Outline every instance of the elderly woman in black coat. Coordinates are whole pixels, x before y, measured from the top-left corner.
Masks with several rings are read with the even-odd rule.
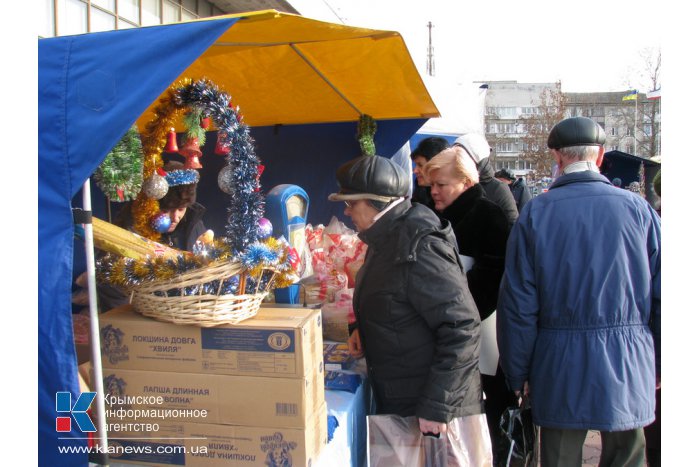
[[[352,355],[366,358],[369,376],[376,400],[378,414],[394,414],[403,417],[416,416],[422,433],[445,433],[450,422],[461,417],[478,416],[483,413],[482,392],[478,367],[480,323],[477,309],[468,289],[459,260],[454,235],[447,222],[441,221],[429,208],[406,199],[410,181],[400,167],[382,156],[362,156],[346,163],[337,170],[336,177],[340,191],[329,196],[329,200],[346,202],[345,214],[351,218],[359,232],[359,238],[368,245],[365,261],[357,275],[353,306],[357,320],[348,342]]]
[[[510,228],[510,224],[506,215],[498,205],[488,199],[479,181],[479,173],[475,164],[462,147],[454,146],[437,154],[422,169],[431,183],[431,195],[435,204],[435,210],[439,216],[450,222],[455,234],[460,254],[466,266],[468,285],[483,321],[495,312],[500,282],[504,271],[506,246]],[[502,459],[497,441],[499,432],[498,423],[504,410],[515,403],[514,395],[507,387],[500,366],[494,376],[482,374],[482,383],[486,397],[486,414],[491,434],[495,465]]]

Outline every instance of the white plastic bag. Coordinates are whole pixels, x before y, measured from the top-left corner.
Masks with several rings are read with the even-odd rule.
[[[448,425],[447,433],[437,438],[420,433],[417,417],[402,417],[395,415],[372,415],[367,417],[368,449],[369,467],[491,467],[492,461],[491,442],[485,413],[453,419]]]
[[[354,321],[354,317],[352,304],[352,300],[354,289],[348,289],[346,288],[336,292],[334,301],[324,303],[321,307],[323,335],[323,339],[339,342],[346,342],[349,337],[348,324]]]

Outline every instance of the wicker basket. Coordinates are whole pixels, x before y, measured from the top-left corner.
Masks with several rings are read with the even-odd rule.
[[[140,284],[132,289],[131,302],[135,311],[158,320],[179,324],[185,324],[208,327],[224,324],[234,324],[256,315],[263,299],[269,290],[258,290],[255,294],[217,295],[206,294],[186,295],[183,290],[188,287],[206,284],[218,280],[220,288],[225,279],[241,274],[239,291],[245,289],[244,269],[239,262],[223,261],[184,273],[173,279],[156,281]],[[168,291],[180,288],[180,295],[168,296]]]

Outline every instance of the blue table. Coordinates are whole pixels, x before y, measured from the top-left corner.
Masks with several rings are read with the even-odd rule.
[[[338,422],[338,426],[335,430],[332,440],[326,445],[318,459],[316,465],[326,467],[364,467],[366,463],[366,418],[370,396],[370,386],[365,376],[362,385],[358,387],[354,394],[347,391],[325,390],[325,396],[329,416],[335,416]],[[361,369],[358,373],[362,374]]]

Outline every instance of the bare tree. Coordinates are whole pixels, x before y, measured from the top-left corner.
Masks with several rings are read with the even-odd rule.
[[[660,140],[661,134],[660,121],[660,100],[648,100],[645,93],[638,93],[636,102],[630,100],[620,114],[622,122],[626,127],[632,129],[631,136],[636,142],[636,155],[645,158],[650,158],[660,154]],[[634,79],[630,77],[627,82],[629,89],[646,88],[653,90],[659,89],[661,85],[661,51],[656,48],[646,48],[640,52],[642,67],[636,72],[632,72]]]
[[[536,114],[521,116],[518,121],[524,133],[521,139],[522,145],[521,158],[531,163],[533,171],[532,175],[535,180],[551,176],[552,158],[547,147],[547,141],[549,133],[552,127],[566,117],[566,98],[561,89],[561,83],[557,82],[556,87],[543,90],[539,97],[539,102],[532,102],[537,108]]]

